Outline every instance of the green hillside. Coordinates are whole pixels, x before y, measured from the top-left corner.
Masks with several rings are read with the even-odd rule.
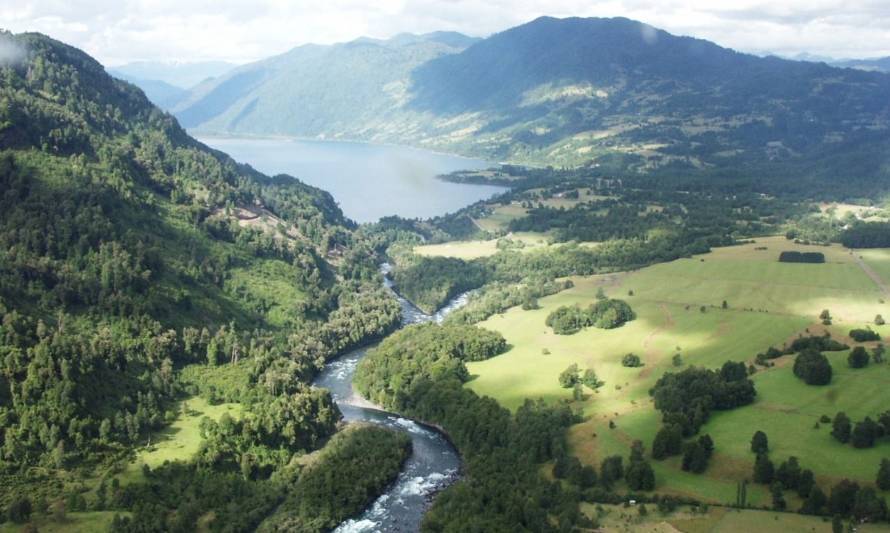
[[[39,34],[0,34],[0,46],[13,52],[0,66],[0,414],[0,520],[27,521],[31,512],[64,524],[66,512],[117,511],[130,518],[115,519],[111,529],[193,530],[199,517],[209,511],[234,530],[253,529],[291,489],[288,481],[271,484],[269,477],[290,463],[291,458],[319,448],[337,429],[341,416],[328,391],[310,388],[308,383],[327,358],[398,326],[399,304],[380,288],[375,257],[353,236],[354,223],[344,218],[330,195],[287,176],[267,177],[191,139],[172,117],[152,105],[138,88],[107,75],[103,67],[83,52]],[[191,450],[176,465],[154,464],[137,477],[128,470],[137,450],[144,458],[154,451],[152,437],[167,450]],[[196,394],[204,398],[191,404],[237,402],[239,417],[200,418],[183,407]],[[253,513],[223,508],[237,493]],[[336,510],[350,514],[361,508],[361,501]],[[394,477],[397,467],[368,474]],[[176,517],[165,510],[189,509]]]
[[[459,34],[440,32],[424,35],[401,35],[385,41],[364,39],[328,46],[304,45],[278,56],[244,66],[194,89],[191,97],[174,108],[175,113],[185,127],[215,132],[337,137],[344,134],[355,137],[359,129],[367,129],[371,123],[382,128],[407,101],[409,74],[413,68],[440,55],[460,51],[475,40]]]
[[[882,73],[738,53],[704,40],[680,37],[629,19],[541,18],[473,43],[464,42],[465,50],[430,40],[408,45],[360,41],[334,46],[304,46],[282,56],[246,66],[194,92],[188,104],[175,111],[187,127],[213,133],[289,135],[401,143],[498,160],[541,165],[594,165],[607,172],[716,177],[762,177],[813,176],[823,180],[887,178],[890,76]]]

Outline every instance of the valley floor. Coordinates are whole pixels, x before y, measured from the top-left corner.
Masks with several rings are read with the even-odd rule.
[[[833,337],[852,346],[857,344],[847,337],[849,329],[869,326],[885,336],[890,326],[874,326],[875,314],[890,314],[884,291],[873,278],[890,281],[890,250],[850,251],[837,245],[829,247],[797,245],[781,237],[759,238],[756,243],[717,249],[711,253],[624,273],[573,279],[574,288],[540,300],[540,310],[514,308],[479,325],[502,333],[512,348],[499,357],[467,365],[473,377],[468,386],[480,394],[491,396],[513,410],[527,398],[569,399],[572,393],[558,384],[558,374],[574,362],[583,370],[591,367],[606,384],[577,403],[587,419],[570,430],[570,449],[583,463],[597,465],[604,457],[615,454],[626,456],[631,442],[639,438],[649,449],[662,417],[653,407],[648,391],[663,373],[674,370],[674,356],[679,353],[683,364],[716,368],[729,359],[753,364],[755,355],[771,346],[778,347],[802,334],[821,334],[827,330]],[[890,455],[887,442],[866,450],[840,444],[830,436],[830,424],[818,424],[820,417],[844,411],[855,421],[884,412],[890,376],[887,365],[872,365],[864,369],[850,369],[847,364],[847,351],[827,353],[835,373],[831,384],[824,387],[807,386],[792,374],[793,354],[776,360],[774,368],[760,370],[752,376],[758,393],[754,404],[731,411],[714,413],[699,433],[712,435],[717,447],[709,468],[702,476],[681,471],[679,457],[654,462],[658,492],[685,495],[715,503],[734,502],[737,482],[751,477],[754,456],[750,451],[751,435],[758,429],[768,433],[771,459],[777,464],[792,455],[799,457],[802,467],[812,469],[823,488],[845,477],[872,485],[881,459]],[[609,297],[627,300],[638,318],[613,331],[589,328],[570,336],[555,335],[544,323],[548,314],[561,305],[589,305],[601,286]],[[784,250],[819,251],[827,256],[824,264],[778,263],[778,254]],[[766,486],[748,485],[748,503],[767,506],[771,501]],[[644,367],[623,368],[620,358],[629,352],[641,356]],[[817,318],[822,309],[829,309],[834,320],[831,326],[822,326]],[[790,510],[800,504],[788,493]]]

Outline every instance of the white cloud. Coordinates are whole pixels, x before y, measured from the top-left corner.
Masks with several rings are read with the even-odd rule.
[[[451,30],[482,36],[520,24],[541,15],[564,16],[627,16],[675,33],[705,38],[736,49],[760,53],[771,52],[790,55],[803,52],[836,57],[869,57],[890,55],[890,4],[884,0],[736,0],[728,3],[709,0],[509,0],[375,0],[189,0],[0,0],[0,25],[14,31],[40,31],[86,50],[106,64],[113,65],[136,60],[172,60],[187,61],[216,59],[244,62],[266,57],[308,42],[325,43],[345,41],[364,35],[382,38],[401,32],[421,32]]]

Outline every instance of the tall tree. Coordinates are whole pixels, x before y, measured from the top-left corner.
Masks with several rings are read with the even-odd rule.
[[[752,438],[751,445],[751,451],[757,454],[764,454],[768,452],[769,448],[768,442],[768,438],[764,431],[757,430],[754,434]]]

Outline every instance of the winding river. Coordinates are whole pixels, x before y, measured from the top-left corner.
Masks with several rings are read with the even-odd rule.
[[[412,452],[396,481],[369,507],[359,516],[343,523],[335,531],[339,533],[400,531],[409,532],[418,531],[424,514],[430,503],[433,495],[458,479],[461,463],[457,451],[440,432],[375,407],[353,391],[352,380],[358,363],[372,346],[352,351],[328,363],[313,384],[330,390],[346,421],[363,421],[377,424],[407,433],[412,441]],[[429,321],[441,322],[448,313],[465,305],[468,294],[459,295],[434,315],[427,315],[393,291],[402,308],[402,326]],[[385,285],[392,291],[390,280],[385,279]],[[382,271],[387,274],[389,266],[384,264]]]

